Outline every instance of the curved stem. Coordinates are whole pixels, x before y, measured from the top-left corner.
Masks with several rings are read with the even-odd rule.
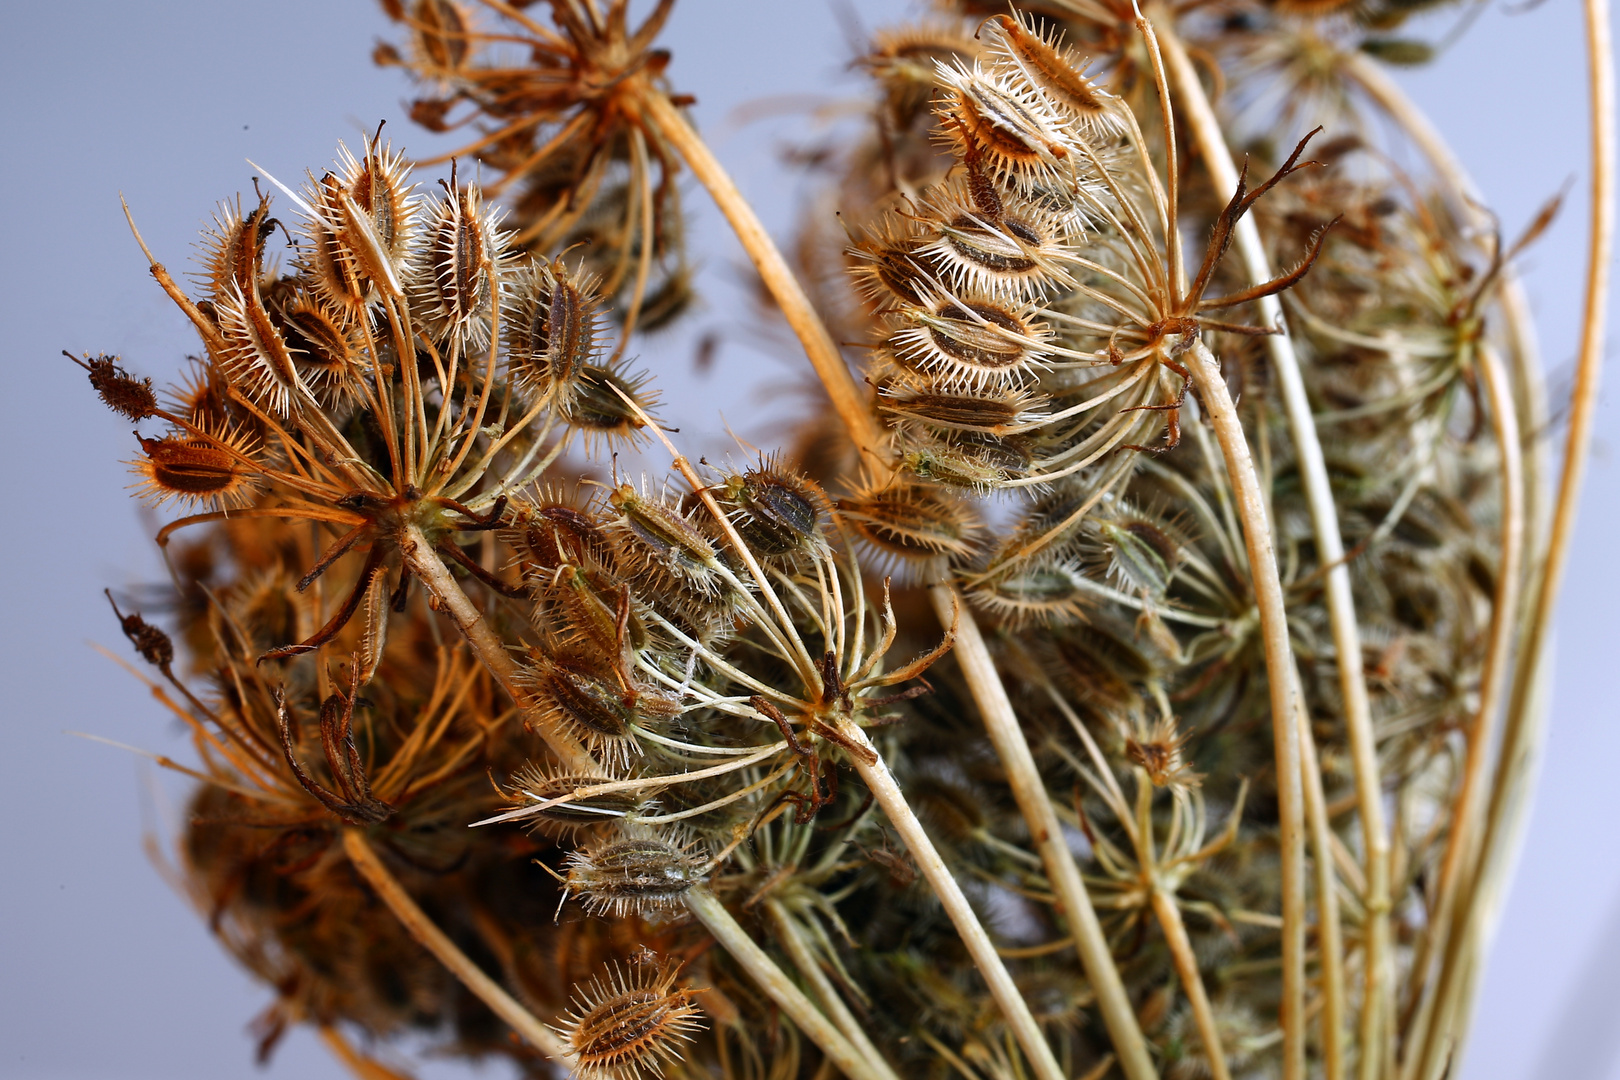
[[[929,590],[935,611],[943,626],[956,625],[955,655],[977,705],[1008,782],[1061,907],[1125,1075],[1131,1080],[1150,1080],[1157,1075],[1108,943],[1014,710],[972,612],[950,585],[938,584]]]
[[[318,1035],[334,1056],[360,1080],[415,1080],[408,1075],[387,1067],[356,1050],[338,1028],[328,1024],[321,1024],[317,1029]]]
[[[529,698],[518,682],[519,669],[500,638],[488,625],[483,614],[471,602],[417,525],[405,525],[401,539],[401,550],[407,567],[416,575],[449,615],[485,667],[519,708],[525,710],[526,717],[567,769],[581,775],[605,775],[603,768],[578,741],[566,732],[546,723],[525,707]]]
[[[650,86],[641,98],[647,118],[679,153],[724,214],[800,342],[862,458],[873,463],[885,460],[882,432],[841,353],[783,257],[750,206],[704,142],[665,95]]]
[[[1006,1024],[1025,1053],[1032,1075],[1040,1080],[1063,1080],[1064,1074],[1025,1001],[962,890],[912,810],[892,773],[863,730],[845,717],[839,717],[839,734],[862,750],[849,755],[853,765],[907,847],[952,922],[1001,1011]]]
[[[1301,699],[1298,717],[1302,755],[1302,779],[1317,895],[1317,944],[1323,1005],[1321,1043],[1325,1080],[1340,1080],[1344,1075],[1345,1025],[1347,1006],[1342,932],[1337,891],[1337,878],[1333,868],[1331,827],[1322,782],[1322,775],[1314,741],[1310,736],[1308,715]],[[1364,1047],[1363,1053],[1373,1052]]]
[[[466,956],[426,915],[387,869],[360,830],[346,827],[343,831],[343,847],[347,857],[414,939],[426,949],[520,1036],[552,1060],[570,1065],[570,1056],[561,1038],[536,1018]]]
[[[827,1013],[857,1051],[883,1080],[898,1080],[897,1076],[867,1035],[862,1025],[849,1010],[838,991],[821,967],[805,941],[803,935],[779,900],[770,897],[764,903],[775,930],[777,940],[788,953],[794,965],[811,985]]]
[[[1321,445],[1293,346],[1276,296],[1260,299],[1261,321],[1281,331],[1265,338],[1297,453],[1321,565],[1327,568],[1325,583],[1347,733],[1354,767],[1359,817],[1365,845],[1364,870],[1367,879],[1366,976],[1365,998],[1360,1031],[1362,1080],[1374,1079],[1380,1056],[1370,1050],[1388,1038],[1386,1023],[1391,1014],[1394,976],[1390,921],[1390,838],[1384,812],[1380,772],[1348,564]],[[1182,44],[1167,20],[1161,26],[1160,37],[1171,74],[1217,191],[1235,190],[1238,177],[1217,118]],[[1252,282],[1259,283],[1271,278],[1268,256],[1253,217],[1246,216],[1236,224],[1236,245]]]
[[[1282,898],[1282,992],[1281,1014],[1284,1037],[1284,1080],[1302,1080],[1305,1074],[1304,1000],[1305,966],[1304,826],[1301,735],[1296,718],[1294,663],[1281,584],[1267,518],[1267,509],[1244,431],[1216,360],[1201,340],[1193,344],[1187,367],[1206,409],[1222,450],[1243,531],[1259,615],[1271,704],[1277,779]]]
[[[719,900],[704,886],[687,892],[687,907],[709,932],[770,998],[849,1080],[893,1080],[886,1068],[865,1059],[748,934]]]

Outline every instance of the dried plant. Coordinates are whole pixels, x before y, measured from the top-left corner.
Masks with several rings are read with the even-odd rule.
[[[380,132],[285,196],[298,218],[289,273],[267,265],[273,197],[222,204],[189,293],[148,253],[155,278],[195,326],[204,349],[189,380],[161,394],[113,357],[77,358],[109,409],[143,429],[132,466],[142,498],[186,511],[157,534],[173,573],[175,637],[113,603],[122,630],[156,675],[138,674],[193,734],[197,783],[177,876],[220,938],[276,995],[259,1024],[263,1057],[289,1024],[312,1023],[359,1076],[395,1076],[353,1043],[424,1032],[435,1054],[507,1057],[527,1074],[643,1077],[1305,1077],[1429,1080],[1447,1075],[1465,1033],[1487,913],[1500,891],[1542,705],[1535,690],[1590,432],[1610,227],[1613,118],[1603,6],[1592,0],[1596,184],[1590,295],[1564,469],[1547,529],[1546,405],[1512,262],[1556,208],[1504,243],[1441,142],[1375,63],[1425,57],[1396,34],[1413,3],[1249,1],[1171,9],[1095,0],[986,9],[964,0],[870,42],[871,122],[817,162],[841,216],[813,215],[791,268],[683,116],[654,41],[671,4],[632,28],[624,1],[392,0],[401,41],[377,50],[424,89],[412,115],[429,129],[472,131],[441,192],[419,190]],[[623,361],[631,335],[678,315],[691,293],[676,180],[685,169],[716,199],[828,393],[790,446],[736,463],[689,462],[655,420],[654,379]],[[667,480],[593,471],[618,445],[658,443],[672,456]],[[1428,157],[1427,172],[1404,174],[1374,135],[1384,119]],[[463,185],[470,156],[494,179]]]

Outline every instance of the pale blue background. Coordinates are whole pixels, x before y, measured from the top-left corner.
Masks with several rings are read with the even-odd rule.
[[[367,55],[384,22],[366,1],[4,3],[0,6],[0,476],[9,487],[0,565],[0,1078],[214,1078],[254,1074],[245,1023],[270,1000],[223,956],[192,912],[162,883],[140,853],[143,827],[170,828],[175,806],[152,796],[151,771],[124,753],[61,734],[79,728],[162,752],[184,750],[176,729],[128,677],[85,646],[91,638],[126,651],[99,591],[157,576],[146,524],[126,497],[120,460],[134,448],[127,426],[101,408],[59,349],[119,352],[140,373],[168,376],[195,338],[149,277],[117,209],[122,189],[157,254],[179,273],[214,202],[250,185],[247,155],[291,183],[380,118],[419,155],[437,147],[402,120],[400,75],[371,67]],[[1559,629],[1556,701],[1541,792],[1487,979],[1463,1080],[1620,1080],[1620,697],[1614,623],[1620,604],[1612,553],[1620,519],[1613,394],[1608,392]],[[1442,125],[1512,232],[1568,177],[1578,181],[1565,215],[1526,261],[1555,387],[1568,386],[1583,260],[1585,138],[1578,5],[1550,0],[1522,15],[1491,10],[1438,66],[1405,80]],[[743,126],[727,121],[736,106],[775,95],[857,93],[862,83],[844,70],[851,53],[829,3],[681,0],[667,34],[673,83],[700,98],[695,115],[745,192],[779,236],[789,231],[802,190],[774,160],[782,144],[811,130],[802,109],[826,98],[780,102],[802,111]],[[734,333],[707,378],[690,376],[696,338],[706,327],[747,324],[739,253],[700,192],[691,192],[695,238],[705,264],[704,309],[688,328],[640,347],[659,370],[689,450],[727,449],[719,408],[739,432],[768,445],[798,399],[764,402],[748,388],[798,371],[792,351],[758,334]],[[269,1077],[346,1076],[302,1031],[280,1048]],[[862,19],[890,22],[904,7],[891,1],[862,3]],[[443,1064],[424,1075],[461,1075]]]

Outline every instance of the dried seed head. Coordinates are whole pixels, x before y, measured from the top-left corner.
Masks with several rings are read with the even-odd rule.
[[[1043,296],[1056,288],[1074,283],[1062,264],[1066,255],[1065,232],[1069,224],[1035,204],[1013,196],[1001,196],[994,214],[981,207],[966,186],[954,185],[931,193],[922,210],[933,238],[920,249],[937,275],[951,290],[1013,303]]]
[[[876,231],[853,244],[846,253],[852,262],[851,272],[856,286],[871,305],[885,311],[897,302],[910,305],[926,304],[939,289],[924,252],[928,240],[919,231],[891,218]]]
[[[740,536],[756,556],[766,559],[777,559],[823,549],[826,542],[822,532],[826,495],[812,481],[779,468],[774,460],[765,460],[758,468],[728,476],[714,489],[714,495]]]
[[[167,673],[174,659],[175,651],[169,635],[159,628],[147,623],[137,611],[126,616],[120,611],[109,590],[104,591],[120,624],[121,630],[145,661]]]
[[[507,237],[496,228],[500,214],[484,210],[480,190],[475,183],[459,190],[446,183],[447,197],[438,201],[431,210],[414,271],[415,290],[418,310],[422,311],[431,333],[441,341],[459,337],[464,344],[478,348],[487,343],[492,303],[501,261],[506,251]]]
[[[907,439],[901,454],[901,463],[904,468],[925,482],[966,489],[983,494],[1026,475],[1034,458],[1033,451],[1027,440],[1019,436],[1001,437],[961,431],[949,439],[925,437]]]
[[[653,803],[634,791],[616,791],[576,798],[537,810],[530,819],[536,827],[553,835],[571,835],[581,830],[648,809]],[[603,776],[560,774],[530,763],[513,777],[515,790],[511,798],[523,804],[543,805],[580,789],[603,783]]]
[[[138,486],[140,496],[156,507],[173,498],[188,503],[211,504],[221,509],[247,505],[254,490],[253,472],[238,454],[244,452],[241,444],[234,447],[239,453],[231,453],[231,440],[174,436],[158,439],[138,437],[144,456],[130,463],[134,474],[142,478]]]
[[[88,370],[90,383],[106,405],[116,413],[136,422],[151,416],[159,408],[151,378],[139,379],[129,374],[117,364],[118,358],[102,355],[81,360],[64,350],[62,354]]]
[[[513,506],[514,528],[502,538],[521,551],[529,563],[542,571],[553,572],[566,565],[611,568],[613,555],[611,543],[599,520],[587,511],[579,509],[557,492],[547,489],[536,503],[520,502]]]
[[[558,260],[550,265],[537,261],[524,268],[514,281],[514,300],[509,317],[503,319],[509,368],[519,385],[542,397],[547,395],[566,412],[573,404],[582,373],[598,359],[599,304],[591,281],[578,279]]]
[[[718,552],[704,533],[674,502],[663,496],[652,496],[645,491],[645,479],[642,492],[626,482],[610,491],[607,503],[618,515],[606,528],[615,546],[619,564],[633,578],[644,579],[661,573],[680,579],[701,594],[718,596],[724,589]]]
[[[220,366],[232,384],[275,415],[286,418],[292,411],[294,404],[309,394],[280,329],[256,289],[248,292],[238,291],[233,282],[230,294],[221,298],[216,307],[220,331],[225,343]]]
[[[967,504],[921,484],[901,480],[870,488],[838,501],[840,513],[866,541],[879,551],[906,563],[926,563],[941,559],[963,559],[972,555],[980,527]]]
[[[1021,308],[987,299],[970,302],[941,297],[929,305],[904,308],[897,317],[903,327],[892,334],[886,344],[895,362],[904,369],[932,376],[942,388],[949,389],[1020,386],[1043,362],[1042,350],[1049,334],[1044,323],[1033,322],[1031,315]]]
[[[661,969],[642,964],[628,976],[615,963],[607,984],[594,977],[588,989],[576,990],[572,1010],[557,1030],[572,1050],[576,1075],[582,1080],[643,1080],[644,1076],[662,1077],[664,1063],[676,1064],[680,1059],[679,1044],[691,1041],[691,1032],[700,1028],[699,1011],[691,1002],[694,991],[675,989],[678,969],[672,965]]]
[[[1039,30],[1034,17],[1018,12],[1012,16],[1003,14],[993,17],[990,50],[999,60],[1020,72],[1029,82],[1042,91],[1045,100],[1055,105],[1084,129],[1115,131],[1122,127],[1117,112],[1117,99],[1082,74],[1087,63],[1062,47],[1059,32]]]
[[[968,593],[969,599],[976,605],[997,615],[1007,626],[1015,628],[1027,623],[1046,625],[1070,622],[1084,618],[1089,595],[1090,603],[1096,603],[1095,596],[1086,591],[1081,567],[1067,562],[1044,562],[1027,566],[975,583]]]
[[[356,394],[361,352],[353,331],[328,308],[303,292],[279,311],[279,329],[302,380],[324,405],[348,399]]]
[[[613,664],[596,664],[582,655],[547,655],[536,651],[533,666],[525,671],[525,681],[534,687],[544,715],[553,724],[569,730],[609,764],[625,764],[631,755],[641,753],[633,729],[668,719],[679,712],[679,705],[629,682],[613,670]]]
[[[979,44],[957,24],[932,21],[876,31],[873,36],[871,50],[861,63],[882,83],[890,116],[898,130],[905,130],[932,105],[938,88],[938,65],[974,57],[980,50]]]
[[[278,222],[269,216],[269,198],[264,196],[253,210],[244,215],[239,204],[221,203],[214,215],[214,226],[204,231],[201,245],[203,250],[201,282],[216,303],[236,292],[248,293],[259,288],[263,274],[263,245]]]
[[[641,415],[650,415],[657,402],[656,396],[647,389],[651,377],[644,374],[629,376],[618,370],[596,365],[587,365],[580,372],[572,403],[565,409],[565,419],[569,425],[586,433],[587,437],[598,436],[610,439],[635,439],[644,425]],[[628,396],[637,407],[632,409],[623,398]]]
[[[1158,787],[1195,788],[1201,785],[1202,775],[1195,771],[1184,761],[1182,751],[1191,733],[1178,733],[1175,718],[1162,716],[1154,725],[1147,737],[1140,741],[1133,737],[1127,737],[1125,744],[1126,755],[1132,763],[1146,771],[1152,783]]]
[[[660,833],[646,826],[626,826],[617,834],[598,840],[568,854],[565,893],[582,895],[587,912],[622,918],[633,912],[644,917],[682,905],[686,892],[706,880],[711,867],[701,843],[677,833]]]
[[[948,137],[960,152],[970,147],[980,154],[990,173],[1014,185],[1034,181],[1053,181],[1066,178],[1075,149],[1067,132],[1045,99],[1027,84],[977,62],[971,67],[959,61],[938,66],[938,77],[949,91],[940,114],[955,122],[945,125]]]
[[[374,138],[366,140],[364,157],[356,159],[345,145],[340,144],[337,173],[328,173],[305,190],[309,200],[321,217],[305,222],[307,244],[300,263],[322,302],[351,319],[363,317],[363,310],[381,291],[398,297],[408,273],[408,258],[416,211],[406,158]]]
[[[1045,399],[1017,390],[988,389],[978,392],[944,393],[926,385],[920,387],[906,383],[890,383],[879,388],[879,410],[907,422],[916,422],[935,429],[1001,435],[1009,427],[1021,427],[1038,423],[1040,418],[1036,411],[1045,403]]]

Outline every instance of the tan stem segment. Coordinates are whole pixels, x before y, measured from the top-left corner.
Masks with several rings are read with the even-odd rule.
[[[928,881],[963,942],[1028,1061],[1031,1074],[1041,1080],[1063,1080],[1064,1073],[989,936],[948,867],[913,812],[892,773],[863,730],[846,718],[840,718],[838,732],[848,741],[861,749],[849,755],[859,775],[906,845],[924,878]]]
[[[823,970],[805,940],[803,934],[781,902],[773,898],[766,900],[765,905],[778,941],[788,953],[794,965],[809,983],[829,1016],[847,1038],[852,1046],[884,1080],[898,1080],[897,1076],[867,1035],[863,1026],[850,1011],[836,988]]]
[[[334,1056],[360,1080],[415,1080],[410,1076],[385,1066],[355,1049],[341,1031],[334,1026],[323,1024],[317,1028],[319,1036]]]
[[[1213,1080],[1231,1080],[1231,1073],[1226,1061],[1212,1007],[1198,967],[1196,957],[1173,893],[1155,886],[1151,896],[1152,907],[1164,933],[1181,984],[1191,1006]]]
[[[1383,807],[1381,780],[1349,570],[1322,449],[1296,355],[1276,296],[1259,300],[1261,322],[1280,331],[1265,338],[1297,453],[1321,565],[1327,568],[1325,583],[1347,729],[1356,780],[1359,817],[1365,844],[1366,908],[1365,1004],[1361,1022],[1362,1080],[1374,1080],[1380,1056],[1370,1051],[1388,1037],[1386,1023],[1392,1012],[1394,976],[1389,915],[1390,838]],[[1160,41],[1187,120],[1199,143],[1217,191],[1234,191],[1239,178],[1218,119],[1192,64],[1169,19],[1160,24]],[[1254,219],[1246,215],[1236,226],[1236,246],[1253,284],[1271,279],[1269,259]]]
[[[884,459],[882,432],[838,348],[787,263],[752,209],[704,142],[668,98],[650,85],[641,100],[647,117],[670,144],[674,146],[724,214],[800,342],[864,462],[877,463]]]
[[[1294,666],[1283,594],[1267,517],[1267,510],[1246,437],[1218,364],[1201,340],[1193,345],[1187,367],[1210,418],[1223,453],[1243,530],[1260,622],[1271,704],[1277,779],[1282,898],[1282,994],[1281,1015],[1284,1037],[1284,1080],[1303,1080],[1305,1073],[1305,893],[1304,820],[1300,731],[1296,718]]]
[[[482,613],[475,607],[439,557],[417,525],[405,526],[401,540],[401,549],[406,564],[436,599],[440,607],[447,612],[486,668],[518,707],[523,708],[529,699],[518,682],[519,669],[499,637],[488,625]],[[580,743],[566,732],[541,723],[538,717],[526,716],[530,722],[567,769],[579,775],[607,775],[603,769]]]
[[[1344,1075],[1346,998],[1343,945],[1337,891],[1337,878],[1333,868],[1331,827],[1314,740],[1310,736],[1308,715],[1301,700],[1298,719],[1301,729],[1302,779],[1317,895],[1318,951],[1322,1001],[1321,1022],[1321,1050],[1324,1063],[1324,1080],[1341,1080]]]
[[[715,896],[704,887],[689,890],[686,897],[688,909],[766,994],[849,1080],[894,1080],[881,1060],[868,1061],[770,958]]]
[[[940,584],[931,588],[931,599],[942,626],[956,625],[954,654],[973,695],[990,738],[1071,931],[1122,1068],[1129,1080],[1150,1080],[1157,1075],[1103,931],[1011,703],[972,612],[950,585]]]
[[[1483,939],[1478,908],[1487,906],[1480,892],[1482,869],[1493,856],[1481,827],[1483,787],[1511,657],[1522,565],[1524,518],[1519,430],[1508,374],[1492,348],[1481,345],[1477,361],[1502,459],[1501,557],[1477,712],[1470,724],[1462,784],[1454,804],[1452,828],[1440,874],[1440,896],[1431,932],[1444,951],[1439,977],[1426,994],[1414,1030],[1418,1037],[1406,1073],[1417,1077],[1436,1076],[1460,1040],[1460,1029],[1465,1023],[1463,1002],[1477,958],[1472,954]]]
[[[347,827],[343,833],[343,845],[347,857],[414,939],[428,951],[523,1039],[554,1061],[571,1064],[567,1048],[559,1036],[534,1016],[477,966],[431,921],[387,869],[360,830]]]

